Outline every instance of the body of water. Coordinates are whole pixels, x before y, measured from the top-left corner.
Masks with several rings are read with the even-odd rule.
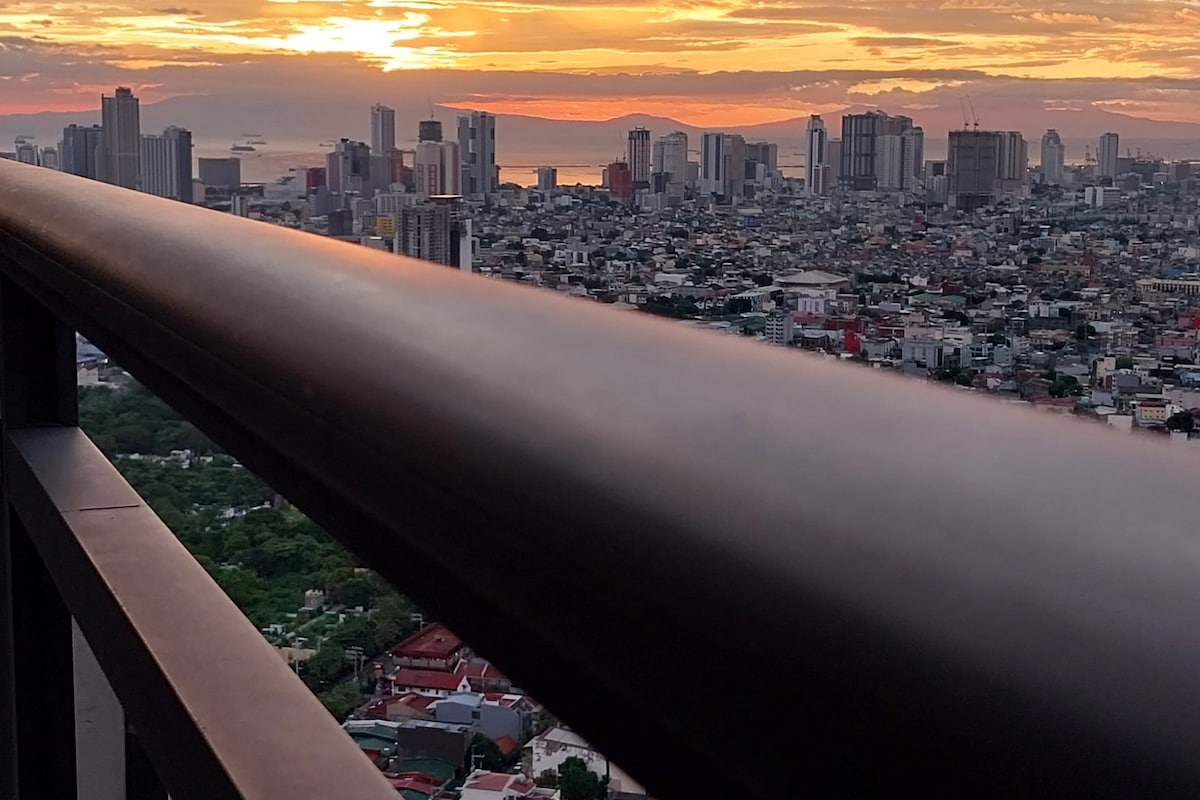
[[[572,150],[560,144],[552,152],[530,149],[529,145],[505,147],[501,138],[499,153],[502,180],[523,185],[535,185],[537,164],[557,168],[559,185],[600,185],[602,164],[613,160],[611,155]],[[199,157],[225,157],[236,155],[241,159],[243,180],[247,182],[269,182],[289,173],[293,169],[324,165],[329,146],[322,147],[318,142],[269,142],[265,145],[257,145],[254,152],[231,153],[225,144],[198,142],[194,153]],[[1122,139],[1120,155],[1141,153],[1171,160],[1200,160],[1200,141],[1186,140]],[[801,137],[778,139],[780,169],[787,177],[800,177],[803,172],[803,142]],[[1082,164],[1088,146],[1094,155],[1097,149],[1095,141],[1069,138],[1066,142],[1068,164]],[[926,160],[940,160],[946,157],[946,139],[925,139],[925,156]],[[1040,139],[1028,139],[1031,165],[1036,165],[1040,154]]]

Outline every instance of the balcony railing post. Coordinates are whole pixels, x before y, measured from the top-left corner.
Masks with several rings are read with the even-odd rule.
[[[124,711],[84,635],[77,625],[73,625],[76,726],[75,738],[79,796],[91,800],[128,800],[125,744],[126,730]]]
[[[6,468],[3,475],[3,530],[0,534],[0,652],[0,718],[2,722],[2,796],[20,798],[73,798],[77,797],[72,622],[68,611],[24,525],[14,511]],[[6,456],[9,432],[23,428],[78,424],[73,333],[11,279],[0,280],[0,412]]]

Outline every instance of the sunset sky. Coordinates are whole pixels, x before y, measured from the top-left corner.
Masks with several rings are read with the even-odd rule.
[[[911,112],[954,102],[967,91],[995,105],[1037,103],[1049,108],[1097,108],[1165,120],[1200,121],[1200,6],[1160,0],[1035,2],[1031,0],[948,0],[926,3],[801,0],[687,0],[665,3],[624,0],[242,0],[187,0],[188,6],[163,7],[164,0],[0,1],[0,113],[95,109],[99,93],[119,84],[132,86],[144,102],[195,94],[291,98],[351,85],[401,93],[405,99],[561,118],[601,119],[637,110],[700,125],[757,123],[867,103]]]

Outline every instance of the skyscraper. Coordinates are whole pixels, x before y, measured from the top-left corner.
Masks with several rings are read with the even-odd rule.
[[[365,185],[363,197],[370,198],[379,193],[389,193],[393,178],[393,160],[400,156],[400,151],[396,150],[389,153],[376,153],[372,151],[369,156],[369,167],[368,171],[369,179]]]
[[[397,218],[394,236],[393,248],[396,253],[470,271],[472,266],[471,221],[460,197],[439,197],[432,200],[402,208],[395,213]]]
[[[1000,133],[999,167],[998,171],[1002,189],[1008,191],[1018,188],[1024,184],[1028,173],[1028,146],[1020,131],[1005,131]]]
[[[896,191],[902,189],[904,185],[904,136],[900,134],[885,134],[877,137],[876,144],[876,188],[881,191]]]
[[[1098,175],[1115,178],[1118,174],[1119,142],[1119,134],[1112,132],[1106,132],[1100,137],[1097,157],[1098,161]]]
[[[371,109],[371,137],[370,148],[376,154],[388,154],[396,149],[395,122],[395,110],[380,103],[376,103]]]
[[[764,166],[768,176],[774,175],[778,170],[778,144],[764,141],[746,143],[746,155],[747,161],[752,161]]]
[[[63,129],[62,150],[60,154],[61,169],[66,173],[97,180],[99,174],[97,158],[102,156],[102,128],[97,125],[86,127],[73,124]]]
[[[486,198],[497,190],[499,182],[495,156],[495,116],[488,112],[474,111],[458,116],[458,141],[462,164],[461,193],[475,197]]]
[[[35,166],[39,165],[38,150],[35,145],[21,141],[16,145],[15,152],[15,161]]]
[[[972,130],[956,130],[949,133],[947,172],[949,179],[949,204],[958,210],[971,211],[986,206],[994,202],[997,196],[999,177],[1001,134],[997,132]]]
[[[632,173],[625,161],[618,160],[610,163],[606,169],[607,183],[611,198],[628,199],[633,196],[633,188]]]
[[[876,149],[880,115],[875,113],[843,115],[842,124],[842,144],[840,184],[846,188],[853,190],[873,190],[877,185],[876,169]]]
[[[542,192],[551,192],[557,187],[557,170],[553,167],[545,166],[537,168],[537,189]]]
[[[715,132],[704,132],[701,139],[700,168],[700,192],[707,195],[722,194],[724,188],[726,163],[724,152],[724,134]]]
[[[330,191],[342,194],[356,193],[363,196],[370,196],[370,148],[366,143],[343,138],[336,143],[333,152],[327,154],[326,159],[327,181]]]
[[[194,202],[193,191],[193,184],[194,176],[193,167],[192,136],[191,131],[175,126],[168,126],[164,131],[164,136],[177,142],[176,149],[176,168],[178,177],[179,191],[178,199],[183,202],[190,203]]]
[[[140,123],[139,102],[128,87],[118,87],[112,97],[102,95],[101,106],[103,137],[102,143],[103,157],[103,178],[106,182],[127,188],[137,188],[140,178]]]
[[[910,131],[914,130],[911,118],[904,116],[891,116],[882,111],[843,115],[839,183],[845,188],[853,190],[902,189],[911,185],[911,180],[905,178],[905,162],[911,166],[915,163],[912,157],[905,158],[905,145],[923,150],[923,137],[918,141]],[[881,162],[879,154],[881,146],[887,149]],[[900,137],[900,140],[885,140],[881,143],[881,137]]]
[[[1041,139],[1041,167],[1044,183],[1052,185],[1060,185],[1063,180],[1065,157],[1065,150],[1060,136],[1055,129],[1048,129]]]
[[[806,126],[805,143],[805,170],[804,177],[806,194],[813,196],[821,193],[818,184],[818,171],[821,166],[827,163],[827,132],[822,118],[818,115],[811,115]]]
[[[237,192],[241,185],[241,160],[235,157],[221,158],[198,158],[198,175],[201,182],[207,188],[212,188],[223,194]]]
[[[177,142],[160,135],[142,135],[140,143],[140,151],[139,155],[142,178],[140,184],[141,191],[160,197],[179,198]]]
[[[720,194],[727,199],[745,196],[745,167],[747,159],[747,146],[743,136],[735,134],[724,134],[723,155],[725,162],[723,188]]]
[[[59,155],[58,151],[55,147],[47,146],[42,148],[40,156],[41,164],[44,167],[57,170],[59,169]]]
[[[149,193],[190,203],[193,199],[192,138],[189,130],[170,125],[161,136],[142,136],[140,156],[142,174],[142,190]],[[151,156],[156,159],[153,165],[148,165],[146,159]]]
[[[642,127],[638,127],[628,131],[627,159],[635,189],[643,189],[649,187],[651,170],[651,148],[650,131]]]
[[[660,138],[654,143],[652,161],[654,171],[667,175],[667,193],[674,196],[682,197],[687,180],[688,150],[688,135],[681,131],[675,131]]]
[[[902,135],[902,146],[903,150],[902,161],[902,189],[910,190],[916,187],[923,179],[924,153],[924,135],[923,128],[919,126],[908,128]]]
[[[842,153],[842,140],[839,138],[829,138],[826,143],[827,151],[826,163],[829,167],[826,184],[827,188],[826,193],[841,184]]]
[[[884,191],[899,191],[911,189],[918,178],[923,157],[923,129],[912,126],[912,119],[905,116],[892,116],[880,111],[864,114],[848,115],[843,118],[843,143],[849,142],[852,149],[849,153],[843,144],[842,167],[842,184],[851,189],[876,189]]]
[[[439,142],[427,141],[418,143],[415,154],[414,169],[415,192],[419,195],[426,197],[441,195],[461,195],[461,158],[458,144],[454,142]]]
[[[418,142],[441,142],[443,139],[443,131],[442,124],[439,120],[433,119],[423,120],[419,122],[419,131]]]

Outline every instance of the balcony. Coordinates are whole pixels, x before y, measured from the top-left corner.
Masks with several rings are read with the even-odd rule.
[[[1187,454],[902,379],[696,333],[670,324],[17,164],[0,161],[0,365],[4,523],[0,565],[0,798],[385,798],[397,794],[76,425],[73,331],[79,331],[285,495],[380,574],[412,594],[664,800],[722,796],[1193,796],[1200,788],[1200,645],[1194,631],[1200,593],[1195,464]]]

